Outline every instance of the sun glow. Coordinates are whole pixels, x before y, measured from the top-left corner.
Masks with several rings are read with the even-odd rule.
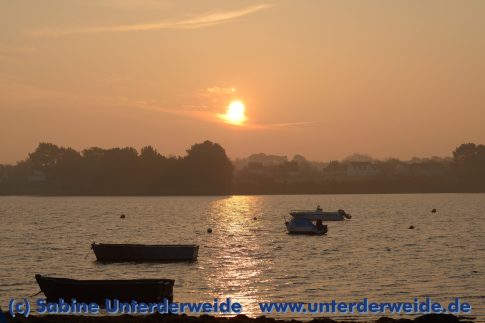
[[[247,119],[246,115],[245,114],[245,105],[240,101],[236,100],[231,102],[228,106],[225,114],[221,115],[221,118],[227,122],[228,123],[236,125],[242,125]]]

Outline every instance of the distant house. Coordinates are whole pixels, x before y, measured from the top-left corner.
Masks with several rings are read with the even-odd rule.
[[[28,181],[31,182],[42,182],[46,181],[46,177],[47,178],[44,172],[36,170],[32,172],[32,174],[28,177]]]
[[[399,165],[395,167],[394,172],[395,175],[418,176],[440,176],[444,175],[449,171],[445,165],[439,163],[431,162],[422,162],[420,163],[412,163]]]
[[[296,161],[288,161],[290,162],[286,162],[282,165],[282,169],[283,167],[285,173],[292,176],[297,175],[300,169],[299,168],[299,163]]]
[[[255,154],[251,155],[247,158],[248,162],[248,166],[250,162],[251,163],[261,163],[264,167],[282,165],[289,161],[288,160],[287,156],[269,155],[263,154],[265,153],[261,153],[259,154]]]
[[[338,161],[330,161],[327,166],[323,169],[323,175],[327,177],[331,177],[344,176],[346,175],[346,165]]]
[[[256,174],[263,174],[264,172],[264,166],[262,162],[248,162],[247,170],[249,173]]]
[[[409,175],[411,172],[411,166],[408,164],[402,163],[397,164],[392,171],[393,174],[396,175]]]
[[[368,162],[351,162],[347,164],[347,176],[376,176],[379,172],[379,171],[372,163]]]
[[[441,176],[445,174],[446,174],[447,170],[446,169],[442,164],[438,163],[414,163],[410,165],[411,172],[415,175],[428,176]]]

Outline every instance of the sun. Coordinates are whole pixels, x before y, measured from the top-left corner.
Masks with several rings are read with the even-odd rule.
[[[221,116],[226,122],[231,124],[238,125],[242,125],[247,119],[245,112],[245,106],[242,102],[238,100],[234,100],[229,104],[227,108],[226,113]]]

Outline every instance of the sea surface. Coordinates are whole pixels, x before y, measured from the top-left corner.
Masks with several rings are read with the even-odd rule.
[[[273,301],[302,302],[359,301],[365,298],[378,302],[413,301],[415,297],[428,298],[446,304],[458,296],[472,305],[472,315],[479,321],[485,321],[485,194],[408,194],[404,195],[318,195],[177,197],[0,197],[0,305],[6,310],[9,298],[22,298],[40,291],[34,279],[35,273],[81,279],[150,278],[175,278],[174,301],[212,301],[214,297],[224,298],[229,297],[243,304],[243,313],[252,316],[260,316],[258,302]],[[191,263],[138,263],[104,264],[96,262],[89,245],[94,241],[108,243],[196,243],[200,245],[198,261]],[[350,221],[328,222],[329,232],[324,236],[296,236],[287,234],[284,223],[290,209],[315,208],[319,204],[325,210],[343,209],[353,215]],[[286,314],[279,317],[313,319],[311,315]],[[364,319],[356,314],[351,319]],[[126,214],[126,219],[120,219],[120,214]],[[430,213],[434,207],[438,213]]]

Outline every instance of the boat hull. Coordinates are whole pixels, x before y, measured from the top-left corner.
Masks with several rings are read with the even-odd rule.
[[[313,224],[310,220],[302,218],[303,219],[293,219],[290,221],[285,223],[287,229],[289,234],[312,235],[322,235],[328,233],[328,228],[325,224],[320,227]]]
[[[288,230],[288,234],[295,235],[322,235],[326,234],[327,231],[322,231],[324,230],[318,231],[312,231],[294,230]]]
[[[344,212],[333,212],[313,211],[293,211],[289,214],[294,218],[303,218],[308,219],[314,221],[318,220],[327,221],[344,221],[345,219],[349,219],[351,218],[350,214],[348,214]]]
[[[93,243],[92,248],[98,261],[109,262],[166,262],[189,261],[197,261],[199,245],[153,245],[131,244],[99,244]]]
[[[37,274],[35,278],[41,290],[45,295],[48,302],[58,302],[60,298],[69,302],[74,298],[77,302],[96,303],[101,307],[104,307],[106,299],[112,300],[116,299],[122,302],[131,302],[134,300],[138,302],[163,302],[166,298],[169,302],[173,302],[173,290],[174,280],[168,279],[144,279],[122,280],[78,280],[63,278],[48,277]]]

